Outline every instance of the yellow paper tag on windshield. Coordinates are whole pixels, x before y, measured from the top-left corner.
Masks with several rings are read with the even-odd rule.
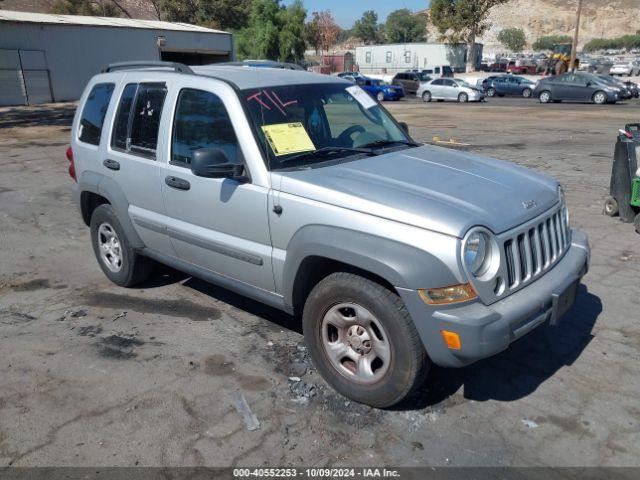
[[[315,151],[316,149],[304,126],[299,122],[287,123],[267,125],[261,127],[275,155],[278,156],[309,151]]]

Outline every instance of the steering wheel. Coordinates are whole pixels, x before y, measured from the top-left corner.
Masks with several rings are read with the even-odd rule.
[[[360,125],[352,125],[345,130],[340,134],[336,140],[336,143],[340,146],[345,146],[348,139],[350,142],[350,147],[353,143],[351,136],[355,133],[362,133],[366,131],[364,127]]]

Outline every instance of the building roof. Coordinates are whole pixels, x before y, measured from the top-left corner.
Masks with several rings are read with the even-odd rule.
[[[191,66],[192,70],[197,74],[226,80],[231,82],[241,89],[264,88],[262,87],[285,85],[297,85],[319,83],[338,83],[351,84],[335,76],[323,75],[313,73],[305,71],[274,68],[231,66],[217,66],[213,64],[205,66]]]
[[[221,31],[185,23],[178,23],[150,20],[135,19],[111,17],[103,17],[72,15],[63,15],[36,13],[4,10],[0,10],[0,21],[30,23],[64,25],[74,25],[108,27],[115,27],[145,29],[166,30],[209,33],[228,34],[228,32]]]

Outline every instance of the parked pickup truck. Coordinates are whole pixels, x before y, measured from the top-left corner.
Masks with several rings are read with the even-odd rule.
[[[423,382],[431,364],[458,368],[507,349],[511,343],[544,323],[556,324],[574,303],[581,278],[588,270],[590,251],[585,234],[571,229],[562,187],[554,179],[511,163],[414,142],[406,128],[357,85],[335,77],[295,71],[231,66],[188,67],[178,64],[147,62],[110,65],[90,80],[80,100],[67,153],[75,200],[90,232],[93,249],[103,273],[118,286],[133,287],[148,278],[156,261],[268,304],[301,319],[306,344],[318,370],[335,389],[351,399],[379,407],[390,407],[407,398]]]

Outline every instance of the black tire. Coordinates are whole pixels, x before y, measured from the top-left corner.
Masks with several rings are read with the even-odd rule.
[[[424,93],[423,91],[422,98],[423,102],[427,103],[431,102],[432,98],[431,94],[429,91],[425,91]]]
[[[546,90],[543,91],[539,93],[539,101],[542,103],[550,103],[552,100],[552,95],[550,91]]]
[[[487,89],[487,93],[486,91],[488,97],[494,97],[496,95],[496,91],[495,88],[491,87]]]
[[[121,225],[112,206],[108,204],[102,204],[95,209],[92,215],[90,225],[91,237],[94,253],[102,270],[109,280],[118,285],[124,287],[131,287],[145,280],[150,276],[153,266],[153,262],[149,259],[135,252],[132,248],[124,230]],[[112,271],[101,255],[100,238],[99,230],[102,225],[107,225],[115,234],[119,244],[119,251],[121,255],[120,267],[118,271]]]
[[[618,203],[614,197],[610,196],[606,198],[604,205],[604,214],[611,217],[618,215],[619,211],[619,207]]]
[[[424,383],[431,363],[408,312],[399,296],[375,282],[355,274],[344,272],[337,272],[326,277],[313,288],[306,301],[302,318],[305,341],[312,359],[321,375],[336,391],[355,401],[380,408],[390,407],[401,402],[411,395]],[[342,303],[354,303],[367,309],[380,323],[387,334],[390,351],[390,360],[384,375],[373,384],[358,383],[338,371],[331,362],[324,346],[322,323],[326,313],[333,307]]]
[[[532,90],[529,88],[525,88],[522,92],[522,96],[525,98],[531,98],[532,94]]]
[[[469,100],[468,94],[464,93],[466,92],[461,92],[458,96],[458,102],[463,103],[467,103]]]

